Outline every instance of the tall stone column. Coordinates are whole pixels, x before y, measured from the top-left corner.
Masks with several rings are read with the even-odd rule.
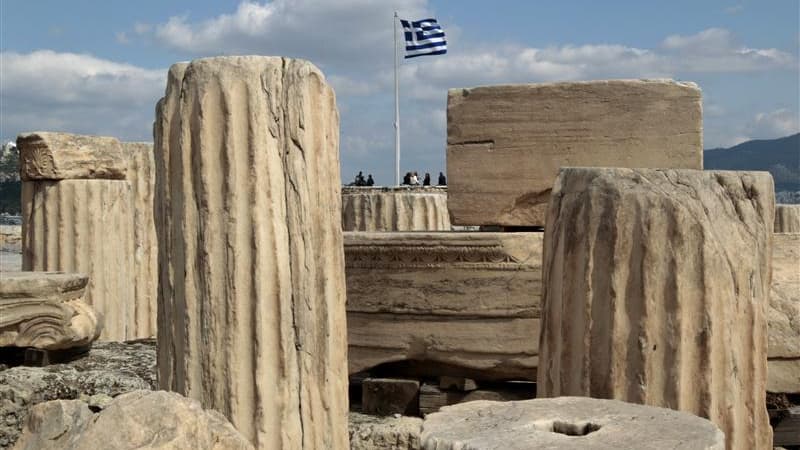
[[[158,103],[156,123],[157,209],[167,215],[158,221],[160,239],[168,240],[160,253],[161,276],[158,353],[160,386],[200,400],[204,406],[219,410],[259,448],[286,449],[347,448],[347,348],[345,318],[345,294],[338,145],[338,116],[334,94],[319,70],[308,62],[278,57],[217,57],[197,60],[171,69],[165,97]]]
[[[100,339],[121,341],[138,337],[135,333],[135,313],[132,214],[132,189],[126,178],[127,162],[119,142],[113,138],[41,132],[20,135],[17,140],[20,150],[22,187],[23,243],[23,271],[58,271],[82,273],[89,276],[85,299],[103,318],[103,329]]]
[[[157,261],[157,243],[154,218],[154,195],[155,173],[153,150],[153,145],[149,143],[123,142],[122,145],[129,162],[127,177],[132,189],[133,250],[135,283],[134,290],[134,314],[135,318],[131,332],[137,338],[156,337],[157,297],[158,272]]]
[[[725,433],[728,449],[770,449],[771,433],[765,403],[767,340],[766,313],[770,286],[774,193],[772,179],[767,172],[738,172],[643,169],[564,168],[556,179],[548,211],[544,245],[542,319],[537,396],[548,397],[575,395],[614,399],[687,411],[710,419]]]

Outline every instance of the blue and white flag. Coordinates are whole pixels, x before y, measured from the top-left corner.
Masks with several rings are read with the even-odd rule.
[[[415,21],[400,20],[404,30],[406,45],[406,59],[425,55],[434,55],[445,54],[447,51],[447,46],[445,34],[437,20],[433,18]]]

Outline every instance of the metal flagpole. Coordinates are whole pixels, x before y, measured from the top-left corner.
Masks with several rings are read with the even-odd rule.
[[[394,70],[395,92],[395,120],[394,124],[395,132],[395,183],[398,187],[400,184],[400,130],[399,107],[399,88],[397,42],[397,24],[399,19],[396,10],[394,13]]]

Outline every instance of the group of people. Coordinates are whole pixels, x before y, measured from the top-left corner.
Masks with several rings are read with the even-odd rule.
[[[402,185],[413,186],[431,186],[431,178],[429,173],[426,173],[421,183],[417,174],[417,172],[407,172],[404,177]],[[355,181],[346,186],[357,186],[361,187],[368,186],[374,186],[375,182],[371,174],[368,174],[367,178],[365,179],[361,170],[355,177]],[[439,174],[437,186],[446,186],[447,184],[446,177],[441,171]]]
[[[407,172],[404,177],[402,185],[418,186],[420,183],[417,172]],[[431,186],[431,178],[429,173],[425,173],[425,175],[422,181],[422,186]],[[446,186],[446,178],[444,174],[440,171],[437,186]]]
[[[375,184],[372,175],[368,174],[367,178],[365,180],[362,171],[359,171],[355,178],[355,181],[348,186],[372,186]]]

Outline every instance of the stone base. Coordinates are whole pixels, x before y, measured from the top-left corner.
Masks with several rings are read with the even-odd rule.
[[[708,420],[689,414],[667,409],[638,405],[612,400],[603,400],[580,397],[561,397],[550,399],[539,399],[515,402],[477,401],[443,408],[440,412],[429,415],[423,423],[422,434],[422,450],[444,450],[469,449],[474,450],[547,448],[570,449],[638,449],[642,450],[681,449],[725,449],[724,434]]]

